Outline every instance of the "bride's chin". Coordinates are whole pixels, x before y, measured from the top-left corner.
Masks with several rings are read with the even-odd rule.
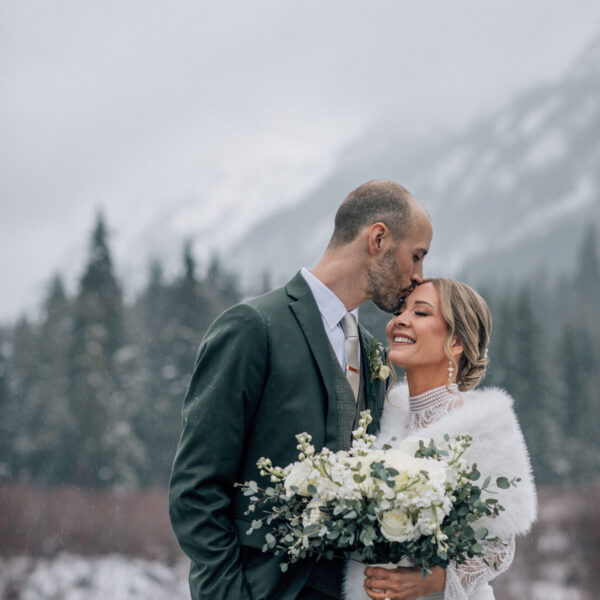
[[[410,366],[410,360],[407,360],[407,357],[402,355],[405,353],[399,352],[390,351],[388,354],[388,358],[392,365],[405,369],[405,368]]]

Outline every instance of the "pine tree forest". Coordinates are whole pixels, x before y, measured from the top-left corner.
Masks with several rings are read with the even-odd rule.
[[[90,237],[89,253],[75,292],[69,295],[59,274],[50,281],[37,320],[24,318],[0,331],[0,479],[40,485],[73,484],[88,488],[141,488],[166,485],[181,426],[181,404],[194,363],[196,350],[209,324],[220,313],[243,298],[236,276],[223,268],[217,256],[212,258],[201,276],[189,241],[183,245],[179,275],[167,280],[158,259],[149,264],[146,284],[132,302],[126,302],[111,255],[106,223],[99,215]],[[600,418],[600,320],[597,313],[600,296],[600,266],[595,229],[589,229],[583,237],[578,261],[560,282],[536,280],[514,287],[499,285],[497,289],[479,290],[490,305],[494,319],[489,368],[484,384],[503,387],[515,398],[516,409],[529,446],[538,484],[563,484],[591,480],[600,466],[600,441],[594,431]],[[382,340],[388,316],[369,304],[361,309],[361,321]],[[259,286],[269,287],[267,273]]]

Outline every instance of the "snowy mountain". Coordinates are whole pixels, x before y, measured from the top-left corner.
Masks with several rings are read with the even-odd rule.
[[[600,37],[586,49],[561,80],[531,89],[516,98],[502,110],[438,144],[423,143],[419,149],[407,147],[400,132],[392,127],[378,129],[349,147],[339,156],[337,164],[323,182],[300,200],[279,210],[255,225],[226,256],[229,262],[251,287],[264,270],[269,270],[275,283],[281,283],[303,265],[313,266],[325,247],[331,233],[335,210],[346,194],[364,181],[387,177],[405,185],[429,210],[434,226],[434,239],[430,256],[425,263],[426,273],[457,276],[483,284],[510,282],[544,272],[551,278],[572,268],[584,228],[590,223],[600,224]]]

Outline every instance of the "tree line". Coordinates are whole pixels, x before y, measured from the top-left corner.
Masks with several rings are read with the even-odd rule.
[[[0,477],[46,485],[69,483],[90,487],[143,487],[166,484],[181,428],[181,403],[191,374],[198,345],[210,323],[222,311],[243,299],[238,280],[214,255],[201,277],[189,242],[184,243],[180,275],[167,279],[158,260],[151,264],[145,286],[129,304],[124,300],[122,286],[115,273],[105,222],[99,215],[91,234],[89,255],[75,294],[70,296],[58,274],[51,282],[38,319],[23,318],[0,334]],[[484,385],[498,385],[511,392],[531,452],[536,478],[541,483],[585,481],[598,472],[600,448],[594,425],[600,417],[600,375],[597,367],[600,354],[600,273],[595,230],[590,227],[583,239],[574,274],[553,285],[541,278],[518,286],[482,290],[494,316],[489,369]],[[368,303],[361,310],[361,321],[383,340],[387,315]]]
[[[0,473],[6,477],[45,484],[74,483],[86,486],[145,486],[163,484],[167,481],[181,426],[180,409],[198,345],[210,322],[222,311],[241,299],[236,277],[224,270],[216,256],[210,260],[204,276],[200,278],[190,243],[186,241],[182,254],[181,274],[167,281],[159,261],[152,261],[145,287],[130,305],[124,302],[122,287],[115,274],[104,218],[99,215],[91,236],[89,256],[74,297],[69,296],[59,275],[52,280],[38,320],[22,319],[2,334],[0,349],[0,405],[3,417],[0,421]]]

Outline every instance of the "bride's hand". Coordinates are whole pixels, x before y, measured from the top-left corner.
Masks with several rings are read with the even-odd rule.
[[[394,570],[381,567],[367,567],[365,571],[365,590],[368,596],[374,600],[416,600],[423,596],[443,591],[445,587],[446,571],[440,567],[433,567],[425,579],[422,578],[421,569],[413,567],[398,567]]]

